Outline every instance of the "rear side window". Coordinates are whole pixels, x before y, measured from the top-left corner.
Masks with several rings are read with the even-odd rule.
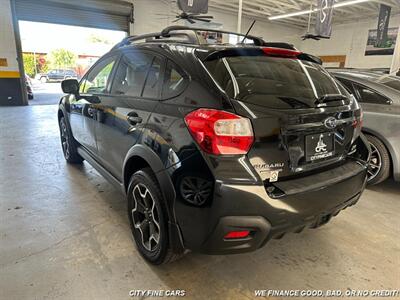
[[[111,91],[112,94],[123,95],[135,97],[141,97],[146,80],[151,67],[152,67],[154,56],[151,54],[136,51],[126,53],[121,60],[115,74],[113,85]]]
[[[170,60],[168,60],[165,73],[162,94],[162,99],[166,99],[178,96],[186,87],[187,83],[187,79],[184,73],[175,63]]]
[[[339,87],[331,75],[324,69],[320,65],[296,59],[281,58],[264,56],[232,56],[205,62],[207,68],[218,83],[227,93],[230,97],[252,104],[274,107],[297,108],[314,107],[316,100],[328,94],[341,94],[346,93],[343,88]]]
[[[391,102],[385,97],[379,94],[375,91],[369,88],[357,84],[353,84],[358,93],[359,97],[359,101],[362,103],[382,104],[387,104]]]
[[[160,86],[161,68],[162,60],[158,57],[154,57],[152,64],[148,72],[146,79],[142,96],[146,98],[159,98],[160,94]]]

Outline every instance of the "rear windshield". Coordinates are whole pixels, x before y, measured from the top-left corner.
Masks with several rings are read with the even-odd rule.
[[[283,108],[299,108],[314,107],[316,100],[326,95],[337,94],[347,95],[343,88],[339,85],[327,71],[317,64],[296,59],[271,57],[265,56],[232,56],[205,62],[206,67],[222,89],[224,89],[230,97],[246,103],[250,103],[258,105]]]

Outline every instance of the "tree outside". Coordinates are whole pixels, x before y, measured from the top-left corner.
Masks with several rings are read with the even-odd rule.
[[[52,51],[46,56],[42,54],[36,54],[35,57],[33,53],[23,53],[23,61],[24,65],[25,73],[31,77],[35,77],[36,74],[44,73],[48,72],[49,67],[53,69],[71,69],[76,67],[77,56],[72,52],[68,50],[64,49],[57,49]]]
[[[58,49],[51,51],[49,55],[49,60],[51,68],[57,69],[74,68],[76,64],[77,56],[72,52],[68,50],[64,49]]]
[[[47,73],[49,69],[49,66],[47,61],[45,57],[44,56],[40,56],[38,60],[38,73]]]
[[[36,72],[35,69],[35,64],[34,55],[29,53],[23,53],[23,57],[24,67],[25,73],[31,77],[34,77]]]
[[[46,60],[43,56],[42,54],[37,54],[34,57],[33,53],[23,53],[23,61],[25,73],[31,77],[33,77],[38,73],[46,73],[48,70],[48,65]]]

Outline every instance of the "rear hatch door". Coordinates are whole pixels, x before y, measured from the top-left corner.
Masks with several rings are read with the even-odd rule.
[[[211,55],[203,62],[216,82],[230,97],[237,113],[251,119],[255,137],[255,141],[248,155],[249,160],[262,179],[273,182],[283,178],[289,178],[297,174],[327,167],[343,160],[350,150],[351,144],[357,133],[356,121],[357,117],[354,110],[355,100],[345,90],[321,65],[305,60],[298,59],[299,52],[293,51],[293,56],[286,48],[283,56],[277,55],[275,50],[271,56],[264,48],[247,50],[239,49],[225,51]]]

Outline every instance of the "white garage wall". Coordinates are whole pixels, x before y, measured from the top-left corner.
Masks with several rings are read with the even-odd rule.
[[[15,39],[12,22],[12,17],[10,4],[10,0],[0,0],[0,58],[7,58],[8,67],[0,67],[0,71],[18,71],[18,66]]]
[[[266,41],[279,41],[288,42],[293,44],[302,51],[319,56],[320,55],[346,55],[346,67],[357,67],[361,68],[378,67],[390,67],[392,59],[392,55],[372,56],[364,56],[369,29],[375,29],[377,25],[377,17],[365,20],[358,20],[357,22],[338,25],[334,25],[331,39],[316,41],[312,40],[302,41],[300,37],[305,33],[305,29],[300,29],[286,25],[281,25],[265,21],[258,20],[252,31],[252,34],[263,37]],[[159,31],[164,28],[170,25],[179,23],[170,23],[175,20],[174,16],[178,10],[176,4],[166,0],[135,0],[135,23],[132,30],[133,34],[140,34]],[[209,14],[214,16],[214,22],[223,24],[223,29],[226,30],[236,31],[237,23],[237,14],[214,9],[210,8]],[[400,24],[400,15],[396,15],[391,17],[390,27],[398,27]],[[245,32],[253,20],[243,16],[242,25],[242,32]],[[197,24],[201,27],[201,22]]]
[[[159,31],[164,28],[175,23],[171,23],[175,18],[176,12],[179,12],[176,3],[171,3],[171,1],[155,0],[134,0],[135,10],[135,22],[131,31],[134,34],[140,34]],[[258,20],[251,33],[254,35],[261,36],[268,41],[280,41],[287,42],[298,45],[301,41],[300,37],[304,31],[293,27],[275,24],[268,22],[263,22]],[[223,30],[236,31],[237,25],[237,14],[227,12],[213,9],[210,8],[208,14],[214,16],[213,22],[219,23],[223,24]],[[242,25],[242,32],[246,32],[252,21],[253,20],[243,16]],[[161,19],[168,17],[166,15],[170,15],[169,19]],[[197,25],[202,26],[200,21]]]
[[[375,29],[377,24],[377,19],[373,18],[368,20],[334,26],[331,40],[312,41],[314,40],[301,41],[300,37],[304,32],[304,30],[291,27],[258,20],[251,34],[261,36],[268,41],[282,41],[292,43],[301,50],[316,55],[347,55],[346,67],[358,67],[362,68],[375,67],[390,67],[393,56],[365,56],[364,53],[369,29]],[[163,0],[135,0],[135,23],[132,30],[133,34],[140,34],[150,32],[158,31],[172,24],[175,14],[178,10],[174,2]],[[8,63],[8,67],[0,67],[0,71],[18,71],[17,55],[13,30],[10,4],[10,0],[0,0],[0,58],[6,58]],[[223,29],[236,31],[237,19],[237,14],[210,9],[209,13],[215,17],[214,22],[223,24]],[[392,16],[390,23],[390,27],[398,27],[400,24],[400,15]],[[242,23],[242,32],[246,31],[252,20],[248,18],[244,17]],[[169,15],[169,19],[165,17]]]
[[[331,39],[318,41],[310,40],[304,41],[298,45],[301,50],[316,55],[346,55],[346,67],[364,68],[381,67],[390,67],[392,59],[392,55],[368,56],[364,56],[368,35],[368,30],[377,28],[377,17],[363,21],[333,26],[332,35]],[[400,23],[400,15],[392,16],[389,27],[399,27]]]

